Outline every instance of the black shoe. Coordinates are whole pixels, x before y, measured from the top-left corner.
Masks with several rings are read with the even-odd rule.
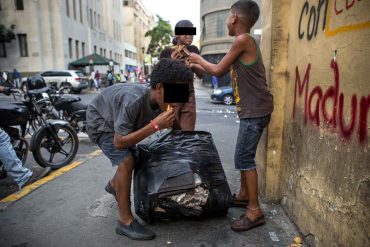
[[[113,188],[109,180],[107,184],[105,187],[105,189],[106,191],[114,196],[117,202],[116,193],[116,192]]]
[[[133,240],[150,240],[154,238],[155,237],[155,233],[154,233],[148,229],[141,225],[139,223],[135,218],[131,223],[130,225],[126,225],[118,221],[118,223],[116,228],[116,232],[117,234],[126,236],[132,239]]]
[[[44,168],[41,172],[42,173],[36,174],[37,173],[33,172],[32,176],[28,179],[26,183],[21,186],[22,187],[24,187],[35,182],[40,179],[46,176],[51,172],[51,168],[49,167]]]

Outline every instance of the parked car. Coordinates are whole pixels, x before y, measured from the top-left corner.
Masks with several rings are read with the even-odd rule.
[[[44,79],[48,86],[55,86],[58,90],[61,86],[70,87],[72,91],[76,93],[80,93],[82,89],[83,89],[87,88],[89,84],[88,77],[85,76],[81,71],[75,70],[50,70],[39,73]],[[22,78],[22,88],[25,92],[26,88],[26,84],[25,83],[27,78]]]
[[[233,94],[233,90],[231,86],[227,86],[225,87],[221,87],[213,90],[212,94],[211,95],[211,99],[215,101],[222,102],[227,105],[230,105],[235,103],[235,99]]]

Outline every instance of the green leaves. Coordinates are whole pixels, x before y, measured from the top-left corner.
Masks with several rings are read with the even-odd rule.
[[[171,26],[169,22],[164,20],[158,15],[157,14],[158,22],[157,20],[157,25],[152,29],[146,32],[145,37],[150,37],[151,39],[147,52],[149,54],[153,57],[158,57],[163,49],[169,46],[171,46],[172,43],[171,43],[173,35],[173,31]]]
[[[10,28],[5,27],[4,25],[0,24],[0,43],[5,43],[5,42],[9,43],[10,42],[14,39],[16,39],[15,33],[14,32],[15,26],[14,24],[10,26]]]

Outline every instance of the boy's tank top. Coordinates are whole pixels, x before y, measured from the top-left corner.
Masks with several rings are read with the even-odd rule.
[[[233,63],[231,74],[232,84],[239,118],[253,118],[267,116],[273,112],[273,97],[267,86],[266,79],[265,69],[259,47],[255,40],[257,51],[257,57],[255,61],[249,64],[243,63],[239,58]]]

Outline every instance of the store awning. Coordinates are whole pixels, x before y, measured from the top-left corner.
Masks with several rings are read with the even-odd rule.
[[[102,56],[95,53],[92,54],[87,56],[86,56],[74,61],[69,63],[70,66],[77,67],[82,67],[92,65],[110,65],[110,62],[113,62],[113,65],[117,65],[120,63],[118,63],[113,60]]]

